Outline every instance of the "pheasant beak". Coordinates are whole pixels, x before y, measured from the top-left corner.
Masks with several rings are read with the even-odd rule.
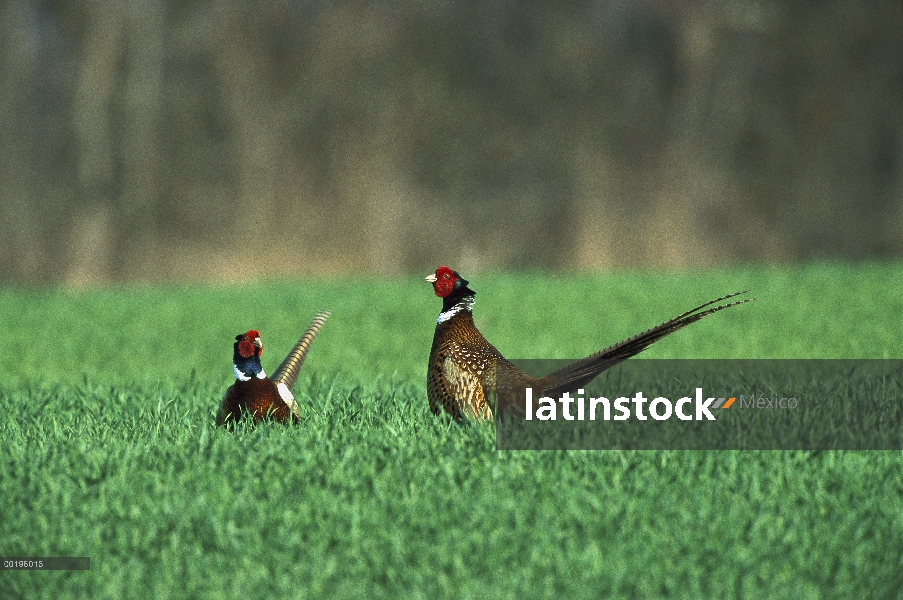
[[[431,274],[425,278],[425,281],[430,283],[434,283],[438,280],[435,274]]]
[[[261,337],[255,337],[253,341],[252,342],[253,346],[257,348],[262,348],[262,342],[260,338]]]

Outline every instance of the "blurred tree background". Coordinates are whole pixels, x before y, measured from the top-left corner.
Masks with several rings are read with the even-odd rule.
[[[0,282],[78,284],[128,280],[229,279],[292,273],[417,273],[447,262],[465,272],[490,267],[602,268],[621,265],[690,266],[753,261],[784,262],[817,258],[857,259],[903,255],[903,8],[899,0],[876,2],[841,0],[515,2],[498,0],[360,2],[127,0],[5,0],[0,12]]]

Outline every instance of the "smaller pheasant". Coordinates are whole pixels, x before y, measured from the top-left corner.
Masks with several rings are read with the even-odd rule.
[[[493,419],[493,410],[524,412],[515,400],[524,398],[522,391],[531,386],[538,395],[556,395],[563,391],[575,390],[618,363],[639,353],[658,340],[711,314],[750,301],[740,300],[711,306],[746,292],[739,292],[717,298],[647,330],[566,366],[544,377],[538,378],[531,377],[505,358],[482,334],[475,326],[472,314],[475,293],[460,274],[446,266],[442,266],[424,279],[433,285],[435,294],[443,299],[443,307],[437,322],[428,366],[427,393],[430,408],[434,415],[444,411],[456,418]]]
[[[236,381],[227,390],[220,404],[216,418],[216,425],[232,423],[247,413],[257,422],[268,417],[280,422],[296,422],[300,417],[298,406],[290,390],[296,379],[312,342],[329,315],[329,311],[320,311],[288,355],[276,370],[272,378],[268,378],[261,365],[260,358],[263,351],[263,344],[258,330],[250,330],[235,337],[233,364]]]

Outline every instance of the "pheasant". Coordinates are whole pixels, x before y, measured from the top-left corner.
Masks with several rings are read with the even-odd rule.
[[[568,365],[544,377],[536,378],[529,376],[505,358],[476,328],[472,315],[475,292],[468,287],[469,282],[447,266],[441,266],[425,280],[433,285],[435,294],[443,299],[443,308],[438,318],[428,365],[427,392],[430,409],[435,414],[445,411],[455,418],[493,419],[493,409],[489,404],[497,404],[496,411],[518,408],[516,398],[524,399],[523,392],[528,386],[541,396],[550,396],[581,387],[612,366],[639,353],[658,340],[713,313],[749,301],[741,300],[705,308],[745,292],[733,293],[706,303],[645,331]]]
[[[236,381],[227,390],[220,404],[216,417],[216,425],[232,423],[248,413],[257,421],[268,417],[280,422],[297,421],[300,417],[298,406],[290,390],[296,379],[312,342],[329,315],[329,311],[320,311],[288,355],[277,368],[272,378],[267,377],[259,361],[263,348],[259,330],[250,330],[235,337],[233,355],[233,364]]]

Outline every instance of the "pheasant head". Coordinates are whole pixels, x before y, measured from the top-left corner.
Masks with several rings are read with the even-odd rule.
[[[250,330],[245,333],[237,335],[233,353],[233,362],[236,378],[242,381],[246,381],[252,378],[265,379],[266,375],[261,365],[260,358],[263,348],[259,330]]]
[[[465,279],[457,272],[446,266],[440,266],[435,273],[426,277],[425,281],[432,283],[436,295],[443,299],[443,313],[446,313],[462,303],[462,301],[469,306],[472,302],[475,292],[468,287],[469,282]]]

